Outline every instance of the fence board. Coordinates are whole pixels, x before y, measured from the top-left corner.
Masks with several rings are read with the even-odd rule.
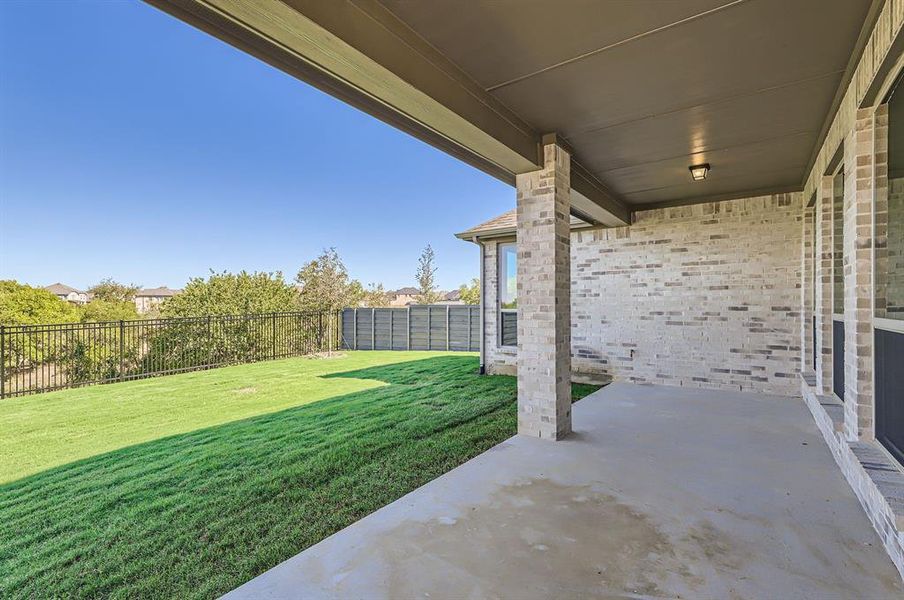
[[[347,309],[342,310],[342,348],[364,350],[390,350],[479,351],[480,329],[480,315],[478,306],[446,305],[418,305],[405,308]]]

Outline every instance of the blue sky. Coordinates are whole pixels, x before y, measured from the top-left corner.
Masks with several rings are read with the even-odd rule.
[[[81,288],[106,277],[146,286],[182,286],[189,277],[206,275],[210,269],[282,271],[289,277],[326,246],[336,246],[354,278],[393,288],[413,284],[418,253],[429,242],[437,252],[439,285],[448,290],[478,275],[478,247],[454,238],[453,234],[513,207],[515,194],[510,187],[145,4],[137,2],[5,2],[0,3],[0,276],[40,286],[59,281]]]

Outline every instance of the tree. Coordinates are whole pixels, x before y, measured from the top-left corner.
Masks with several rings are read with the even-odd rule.
[[[117,282],[111,278],[105,278],[87,290],[94,300],[101,300],[109,302],[127,302],[134,303],[135,296],[139,289],[138,285],[128,285]]]
[[[418,303],[423,304],[432,304],[440,300],[441,296],[436,289],[435,276],[437,269],[434,264],[435,256],[432,246],[428,244],[422,252],[419,258],[416,274],[419,290],[417,298]]]
[[[79,320],[79,312],[77,308],[46,290],[25,285],[12,280],[0,281],[0,324],[8,325],[46,324],[75,322]]]
[[[126,301],[102,299],[96,297],[81,308],[83,322],[97,322],[127,320],[134,320],[139,318],[136,307],[133,301]]]
[[[238,363],[256,360],[263,356],[284,355],[293,344],[305,342],[309,337],[281,335],[275,331],[276,319],[263,316],[246,319],[205,319],[196,317],[259,315],[270,313],[295,311],[297,293],[293,285],[285,281],[282,273],[253,272],[211,272],[207,279],[195,278],[190,280],[181,293],[164,301],[159,309],[163,317],[181,317],[167,322],[146,340],[148,350],[141,358],[139,369],[154,370],[156,365],[165,365],[173,369],[185,369],[207,364]]]
[[[472,305],[476,305],[480,304],[480,282],[479,278],[473,278],[470,285],[466,284],[462,284],[459,288],[460,298],[465,304]]]
[[[294,310],[297,294],[295,288],[284,280],[282,273],[249,272],[243,271],[236,274],[226,272],[218,273],[211,271],[209,278],[192,278],[181,293],[164,301],[159,309],[163,317],[184,317],[214,315],[240,315],[290,311]]]
[[[77,308],[46,290],[25,285],[12,280],[0,281],[0,324],[8,326],[13,325],[34,325],[78,322],[80,314]],[[45,336],[39,327],[35,332],[20,332],[7,338],[4,343],[4,372],[7,377],[20,370],[27,371],[45,363],[59,360],[65,353],[65,336]]]
[[[322,254],[302,267],[295,278],[300,287],[298,302],[301,309],[311,311],[334,311],[347,307],[358,306],[366,294],[363,287],[357,280],[350,279],[346,268],[335,247],[322,250]]]
[[[374,307],[372,308],[387,307],[390,305],[390,299],[382,284],[377,284],[371,283],[365,291],[360,304],[365,307]]]

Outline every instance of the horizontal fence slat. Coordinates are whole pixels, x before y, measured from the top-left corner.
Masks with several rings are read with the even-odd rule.
[[[343,348],[365,350],[390,350],[479,351],[479,306],[415,305],[406,308],[344,309],[342,315]]]

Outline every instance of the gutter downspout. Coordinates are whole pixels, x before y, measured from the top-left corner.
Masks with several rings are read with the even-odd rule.
[[[474,241],[480,246],[480,270],[479,275],[480,297],[480,313],[479,350],[480,354],[479,361],[479,375],[486,375],[485,350],[485,251],[485,244],[476,237]]]

